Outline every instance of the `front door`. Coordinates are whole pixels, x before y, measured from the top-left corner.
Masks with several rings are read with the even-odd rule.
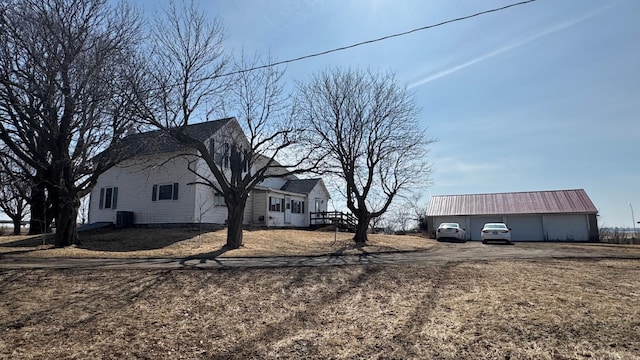
[[[289,196],[285,196],[284,218],[284,223],[286,224],[290,224],[291,222],[291,199]]]

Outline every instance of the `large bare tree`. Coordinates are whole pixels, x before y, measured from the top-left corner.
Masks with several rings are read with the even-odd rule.
[[[223,194],[228,213],[227,223],[228,227],[226,247],[234,250],[242,245],[242,228],[245,205],[251,190],[265,178],[302,172],[298,161],[288,157],[286,162],[277,162],[279,155],[296,142],[300,130],[293,125],[288,116],[288,99],[283,93],[281,82],[282,72],[269,66],[253,71],[244,71],[258,63],[256,58],[249,59],[243,55],[235,62],[223,52],[224,31],[220,22],[207,16],[192,3],[183,2],[180,6],[172,3],[164,12],[166,17],[158,19],[151,36],[153,43],[146,83],[148,87],[140,90],[140,114],[152,125],[171,135],[176,140],[192,149],[195,156],[206,163],[206,172],[193,161],[187,163],[188,169],[197,175],[196,183],[208,186],[214,191]],[[212,114],[221,115],[234,116],[240,126],[228,128],[230,133],[224,135],[228,141],[211,145],[190,135],[187,126],[203,121]],[[227,160],[224,166],[214,158],[221,153]],[[294,159],[305,158],[298,152]]]
[[[354,239],[358,246],[367,242],[367,230],[371,219],[383,215],[397,196],[405,191],[429,184],[431,169],[427,158],[428,146],[432,142],[419,122],[419,112],[413,96],[404,87],[399,85],[394,75],[388,73],[382,74],[370,71],[335,69],[327,70],[316,75],[307,84],[301,83],[298,87],[298,120],[306,124],[308,131],[307,144],[319,144],[324,148],[324,152],[314,152],[314,159],[322,159],[323,170],[338,177],[342,183],[341,193],[346,199],[347,208],[357,217],[358,222]],[[374,202],[366,200],[376,198]],[[374,203],[379,205],[372,209]]]
[[[114,7],[106,0],[4,0],[2,4],[0,20],[0,138],[17,158],[33,169],[35,174],[32,196],[31,210],[38,210],[47,196],[51,204],[56,223],[55,245],[59,247],[77,243],[76,218],[81,197],[88,193],[99,175],[118,161],[113,156],[101,156],[99,161],[93,162],[95,155],[120,139],[132,120],[130,116],[131,82],[140,31],[139,17],[125,4]]]

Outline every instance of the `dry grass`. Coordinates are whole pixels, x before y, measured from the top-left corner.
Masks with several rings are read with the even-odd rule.
[[[640,358],[640,268],[634,260],[546,260],[542,261],[452,263],[445,266],[365,266],[265,269],[144,271],[48,270],[12,270],[0,272],[0,332],[0,358],[43,359],[114,359],[129,358],[152,359],[331,359],[636,359]]]
[[[292,230],[252,230],[244,232],[244,246],[240,249],[228,251],[222,250],[226,237],[226,230],[204,232],[188,229],[157,229],[129,229],[113,230],[82,234],[80,246],[58,249],[53,248],[51,238],[43,240],[41,236],[31,237],[23,236],[19,237],[11,236],[0,237],[0,256],[5,255],[31,257],[117,258],[149,258],[202,256],[207,257],[238,257],[320,255],[333,253],[352,254],[367,252],[407,251],[426,249],[434,246],[434,241],[416,236],[384,235],[374,234],[369,236],[369,244],[362,248],[355,248],[351,233],[339,233],[316,231]]]

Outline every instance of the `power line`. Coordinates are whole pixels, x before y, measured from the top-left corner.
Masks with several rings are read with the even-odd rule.
[[[268,64],[231,72],[215,76],[220,77],[229,76],[242,73],[249,72],[265,68],[272,67],[303,60],[353,48],[385,40],[410,34],[416,32],[433,28],[456,22],[465,20],[483,15],[508,9],[514,7],[537,1],[538,0],[528,0],[480,12],[474,14],[453,19],[430,25],[425,26],[407,31],[357,43],[350,45],[332,49],[287,60],[280,61]]]

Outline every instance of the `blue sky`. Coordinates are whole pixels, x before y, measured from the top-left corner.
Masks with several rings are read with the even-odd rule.
[[[364,46],[286,65],[288,82],[306,81],[310,75],[329,66],[369,68],[392,71],[413,91],[422,110],[421,120],[436,140],[429,155],[434,164],[433,185],[425,191],[424,202],[432,195],[584,188],[600,211],[600,223],[609,226],[631,226],[630,202],[637,210],[636,221],[640,221],[640,23],[640,1],[540,0],[529,4]],[[228,32],[227,48],[231,51],[270,53],[277,60],[285,60],[417,28],[513,3],[508,1],[444,0],[416,1],[348,1],[238,0],[234,1],[202,1],[202,6],[210,14],[221,18]]]
[[[413,91],[421,110],[421,121],[436,141],[429,155],[434,165],[433,185],[425,191],[423,201],[434,195],[568,189],[584,188],[600,211],[600,224],[608,226],[631,226],[630,202],[636,209],[636,222],[640,219],[640,1],[562,0],[539,0],[532,3],[387,40],[286,65],[286,80],[291,90],[295,81],[306,81],[313,74],[330,66],[377,69],[392,72]],[[227,31],[226,47],[229,52],[269,53],[277,62],[413,29],[517,2],[497,0],[388,0],[263,0],[204,0],[198,3],[210,16],[220,18]],[[133,5],[152,15],[164,1],[130,0]]]

